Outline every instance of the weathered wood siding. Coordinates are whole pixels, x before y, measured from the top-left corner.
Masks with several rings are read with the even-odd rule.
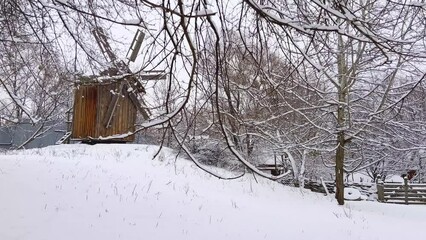
[[[117,107],[115,111],[111,126],[106,129],[105,122],[106,114],[113,97],[113,92],[117,92],[120,83],[109,83],[111,84],[95,85],[83,85],[75,90],[75,94],[72,137],[74,139],[89,140],[90,138],[95,139],[102,137],[106,137],[119,134],[124,134],[135,131],[136,112],[136,108],[128,96],[127,92],[123,91],[118,101]],[[130,141],[134,141],[134,136],[130,136],[123,139],[116,139],[114,140]]]
[[[99,106],[97,122],[96,121],[97,131],[97,135],[105,137],[114,135],[119,134],[124,134],[130,132],[135,132],[136,108],[128,96],[127,90],[126,92],[124,89],[118,99],[117,107],[114,112],[113,119],[110,127],[107,129],[105,125],[106,121],[106,115],[108,108],[112,101],[113,95],[111,92],[117,92],[119,88],[119,83],[110,84],[99,86],[99,90],[98,105]],[[122,140],[127,141],[133,141],[135,136],[130,136]]]
[[[81,139],[85,139],[96,135],[96,117],[97,105],[97,86],[79,86],[75,91],[74,100],[73,123],[72,134],[71,138]]]

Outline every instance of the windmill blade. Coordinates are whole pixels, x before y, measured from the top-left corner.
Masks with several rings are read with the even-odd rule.
[[[136,59],[140,49],[145,36],[145,33],[138,29],[134,37],[130,47],[126,55],[129,61],[135,62]],[[130,57],[129,55],[130,52]]]
[[[139,100],[135,94],[131,92],[130,94],[129,92],[129,96],[134,105],[135,105],[140,113],[141,113],[144,120],[148,120],[151,113],[148,108],[144,107],[145,105],[144,101],[143,100]]]
[[[97,43],[106,59],[114,63],[117,59],[117,58],[107,40],[107,38],[102,28],[100,27],[95,27],[92,31],[92,33],[94,36]]]
[[[116,68],[111,68],[105,71],[105,75],[113,76],[119,74],[119,72],[132,73],[128,66],[124,61],[117,61],[118,59],[108,42],[107,36],[101,27],[95,27],[92,31],[97,43],[106,59],[110,61]],[[136,77],[132,76],[125,81],[121,81],[118,92],[117,94],[113,96],[107,110],[104,122],[106,128],[110,128],[114,119],[114,114],[117,108],[119,97],[122,91],[126,91],[130,88],[135,89],[136,92],[143,93],[145,92],[143,85],[138,81]],[[135,35],[127,54],[129,61],[134,62],[136,59],[142,44],[145,35],[139,28]],[[145,106],[145,104],[142,99],[138,99],[136,95],[132,90],[128,94],[130,99],[142,115],[145,120],[148,119],[151,114],[149,110]],[[156,74],[148,77],[152,80],[163,79],[165,75],[163,74]]]
[[[129,78],[129,80],[128,81],[131,88],[136,90],[136,92],[141,93],[146,93],[145,90],[145,89],[142,84],[137,78],[133,76],[134,77]]]
[[[142,80],[166,80],[167,78],[167,74],[165,73],[162,73],[158,74],[142,74],[140,75]]]

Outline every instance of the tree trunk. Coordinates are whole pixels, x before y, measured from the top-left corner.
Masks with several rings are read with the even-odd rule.
[[[344,205],[344,170],[345,148],[345,134],[346,128],[345,106],[347,99],[348,92],[347,85],[347,75],[348,71],[346,63],[343,40],[341,36],[339,36],[338,41],[338,47],[339,51],[337,59],[338,59],[339,86],[338,87],[338,102],[339,102],[337,110],[337,144],[335,164],[336,162],[335,169],[336,191],[336,195],[335,196],[337,200],[339,205]]]
[[[339,205],[343,205],[344,203],[344,163],[345,151],[344,146],[345,142],[344,137],[344,133],[345,132],[341,131],[338,134],[338,146],[336,152],[336,158],[335,173],[336,187],[336,191],[335,198],[336,198]]]

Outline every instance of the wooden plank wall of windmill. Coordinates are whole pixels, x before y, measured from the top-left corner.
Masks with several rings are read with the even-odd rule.
[[[77,139],[86,139],[90,136],[95,136],[96,132],[96,113],[97,105],[96,107],[97,99],[97,88],[94,86],[79,86],[75,91],[74,100],[73,123],[72,138]]]
[[[118,134],[123,134],[135,131],[135,125],[137,110],[133,103],[131,101],[128,95],[127,91],[123,90],[119,98],[118,103],[113,115],[114,115],[111,123],[111,127],[107,128],[105,125],[106,115],[108,108],[111,103],[113,96],[112,92],[117,92],[120,84],[118,83],[110,83],[112,84],[100,85],[98,87],[99,96],[98,99],[98,114],[96,126],[97,126],[97,132],[98,136],[110,136]],[[134,135],[121,139],[124,141],[134,141]]]
[[[126,91],[123,91],[122,96],[120,96],[117,107],[114,113],[114,117],[110,128],[105,128],[105,119],[107,110],[111,102],[113,96],[112,91],[117,92],[119,84],[117,83],[109,83],[111,84],[95,85],[83,85],[76,89],[75,95],[72,139],[88,140],[91,138],[97,139],[101,136],[104,137],[131,132],[135,131],[135,125],[137,110],[131,101]],[[135,136],[130,136],[123,139],[118,139],[124,141],[134,141]]]

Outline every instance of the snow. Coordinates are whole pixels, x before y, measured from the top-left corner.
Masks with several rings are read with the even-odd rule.
[[[55,1],[60,3],[64,5],[67,5],[68,4],[68,0],[55,0]]]
[[[402,177],[398,175],[392,175],[387,177],[386,178],[386,182],[397,183],[403,183],[404,181],[403,177]]]
[[[137,25],[141,24],[142,20],[141,22],[141,19],[126,19],[122,22],[125,24],[133,25]]]
[[[360,191],[354,188],[347,187],[345,188],[344,189],[344,199],[349,200],[359,200],[361,199],[361,195]]]
[[[120,134],[116,134],[104,137],[102,136],[99,137],[100,140],[105,140],[116,139],[120,139],[128,137],[134,133],[132,132],[126,132],[128,133]]]
[[[64,240],[87,239],[216,239],[412,239],[416,239],[426,234],[426,207],[385,204],[365,201],[349,202],[343,207],[337,205],[333,198],[290,187],[260,178],[256,181],[250,174],[233,181],[219,180],[201,171],[188,160],[177,158],[171,150],[165,148],[153,159],[159,147],[155,146],[126,144],[94,145],[77,144],[53,146],[41,149],[8,152],[0,156],[0,239],[60,239]],[[215,169],[225,174],[225,170]]]
[[[349,183],[364,184],[372,184],[373,180],[367,173],[363,172],[358,172],[354,173],[351,173],[347,175],[346,174],[345,181]]]

